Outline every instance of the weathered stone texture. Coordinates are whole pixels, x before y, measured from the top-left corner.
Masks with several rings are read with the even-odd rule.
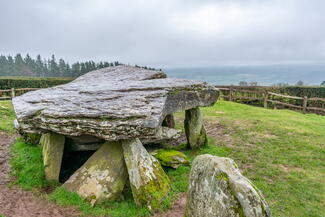
[[[121,199],[121,194],[125,185],[127,178],[127,171],[126,166],[124,160],[123,152],[121,142],[107,142],[102,145],[87,161],[84,165],[80,168],[67,180],[63,186],[70,191],[76,192],[76,193],[85,198],[93,204],[98,203],[105,201],[113,201]]]
[[[59,181],[59,177],[60,173],[62,158],[64,149],[65,137],[62,135],[57,134],[53,133],[46,133],[48,134],[43,134],[40,140],[40,143],[42,147],[43,161],[45,172],[46,179],[49,180]]]
[[[131,140],[127,140],[123,141],[123,148],[125,160],[127,167],[131,188],[133,195],[136,204],[148,207],[149,210],[154,210],[161,207],[161,203],[167,196],[171,188],[169,179],[167,175],[166,175],[157,159],[156,159],[148,153],[141,143],[139,139],[135,139]]]
[[[205,129],[203,123],[203,117],[201,112],[199,108],[198,107],[196,108],[190,109],[185,111],[185,115],[184,126],[186,134],[188,145],[191,148],[198,148],[203,146],[207,144],[207,137]]]
[[[192,164],[189,187],[187,195],[187,201],[185,215],[187,217],[259,217],[271,217],[269,208],[264,198],[259,190],[245,177],[241,173],[232,159],[213,156],[207,154],[196,157]]]
[[[54,132],[69,136],[91,135],[109,141],[136,138],[146,138],[155,137],[161,126],[164,118],[168,115],[176,111],[193,108],[199,106],[211,106],[217,99],[219,93],[217,89],[203,82],[171,78],[167,78],[163,72],[122,65],[123,66],[110,67],[90,72],[67,84],[61,85],[56,87],[32,91],[20,96],[14,98],[13,103],[19,125],[19,129],[25,132],[34,133]]]
[[[151,153],[161,164],[162,166],[171,167],[175,169],[182,165],[189,165],[189,161],[187,157],[184,153],[177,151],[173,150],[169,150],[159,149],[160,150],[155,150],[155,151]]]

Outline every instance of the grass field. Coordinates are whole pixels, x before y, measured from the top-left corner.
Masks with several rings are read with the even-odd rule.
[[[207,128],[210,135],[208,146],[196,151],[182,149],[184,146],[178,147],[192,160],[196,155],[208,153],[219,156],[226,156],[234,159],[245,176],[251,179],[256,186],[262,191],[271,208],[274,217],[286,217],[290,216],[301,217],[324,217],[325,193],[325,116],[310,114],[305,115],[287,110],[271,110],[228,102],[220,101],[213,107],[203,108]],[[47,198],[65,206],[74,206],[81,210],[85,215],[134,216],[145,216],[149,214],[143,209],[136,209],[130,197],[120,203],[107,203],[92,209],[89,205],[76,195],[66,192],[59,188]],[[34,175],[27,172],[30,167],[42,172],[38,166],[41,158],[33,148],[19,141],[13,146],[14,160],[18,167],[13,164],[14,173],[18,178],[18,184],[27,188],[37,186],[43,186],[41,177],[37,183],[28,182],[29,177]],[[181,193],[187,190],[187,178],[191,167],[183,166],[176,170],[166,169],[167,173],[172,181],[173,191],[171,198],[175,199]],[[8,109],[0,109],[0,130],[10,133],[13,131],[12,121],[14,117],[9,101],[1,101],[0,106]],[[181,128],[184,114],[176,113],[177,127]],[[21,162],[27,156],[38,158],[29,163]]]

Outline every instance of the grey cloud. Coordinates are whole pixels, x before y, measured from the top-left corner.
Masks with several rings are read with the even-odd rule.
[[[13,54],[19,52],[35,55],[39,53],[48,57],[52,53],[71,61],[91,59],[100,60],[118,60],[125,63],[149,65],[162,67],[175,66],[191,66],[214,65],[224,62],[239,61],[243,62],[262,61],[323,61],[325,57],[325,31],[322,27],[325,23],[325,17],[323,10],[325,3],[319,0],[267,0],[263,1],[251,0],[244,1],[234,0],[221,0],[217,1],[209,0],[198,1],[190,0],[158,0],[154,1],[144,0],[113,0],[109,1],[99,0],[88,1],[84,0],[74,0],[66,1],[62,0],[50,1],[35,0],[25,1],[14,0],[0,2],[0,53],[7,54]]]

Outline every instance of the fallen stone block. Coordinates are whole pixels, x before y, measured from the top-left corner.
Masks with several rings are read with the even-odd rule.
[[[184,153],[174,150],[170,150],[158,149],[160,150],[156,150],[151,153],[161,164],[162,166],[171,167],[175,169],[182,165],[189,165],[189,161],[187,157]]]
[[[85,198],[93,204],[102,202],[107,201],[115,201],[121,199],[121,194],[125,185],[128,176],[126,166],[124,160],[123,152],[121,142],[106,142],[88,159],[84,165],[80,168],[65,182],[63,186],[68,190],[76,193]]]

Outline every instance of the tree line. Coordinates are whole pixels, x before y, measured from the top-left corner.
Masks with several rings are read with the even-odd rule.
[[[110,62],[102,61],[98,62],[90,61],[80,62],[76,62],[71,65],[68,62],[61,58],[57,61],[55,55],[52,55],[50,59],[43,59],[39,54],[34,60],[28,53],[24,58],[21,54],[17,54],[14,56],[10,56],[0,55],[0,76],[13,76],[36,77],[77,77],[86,73],[90,71],[107,67],[120,65],[119,61]]]

